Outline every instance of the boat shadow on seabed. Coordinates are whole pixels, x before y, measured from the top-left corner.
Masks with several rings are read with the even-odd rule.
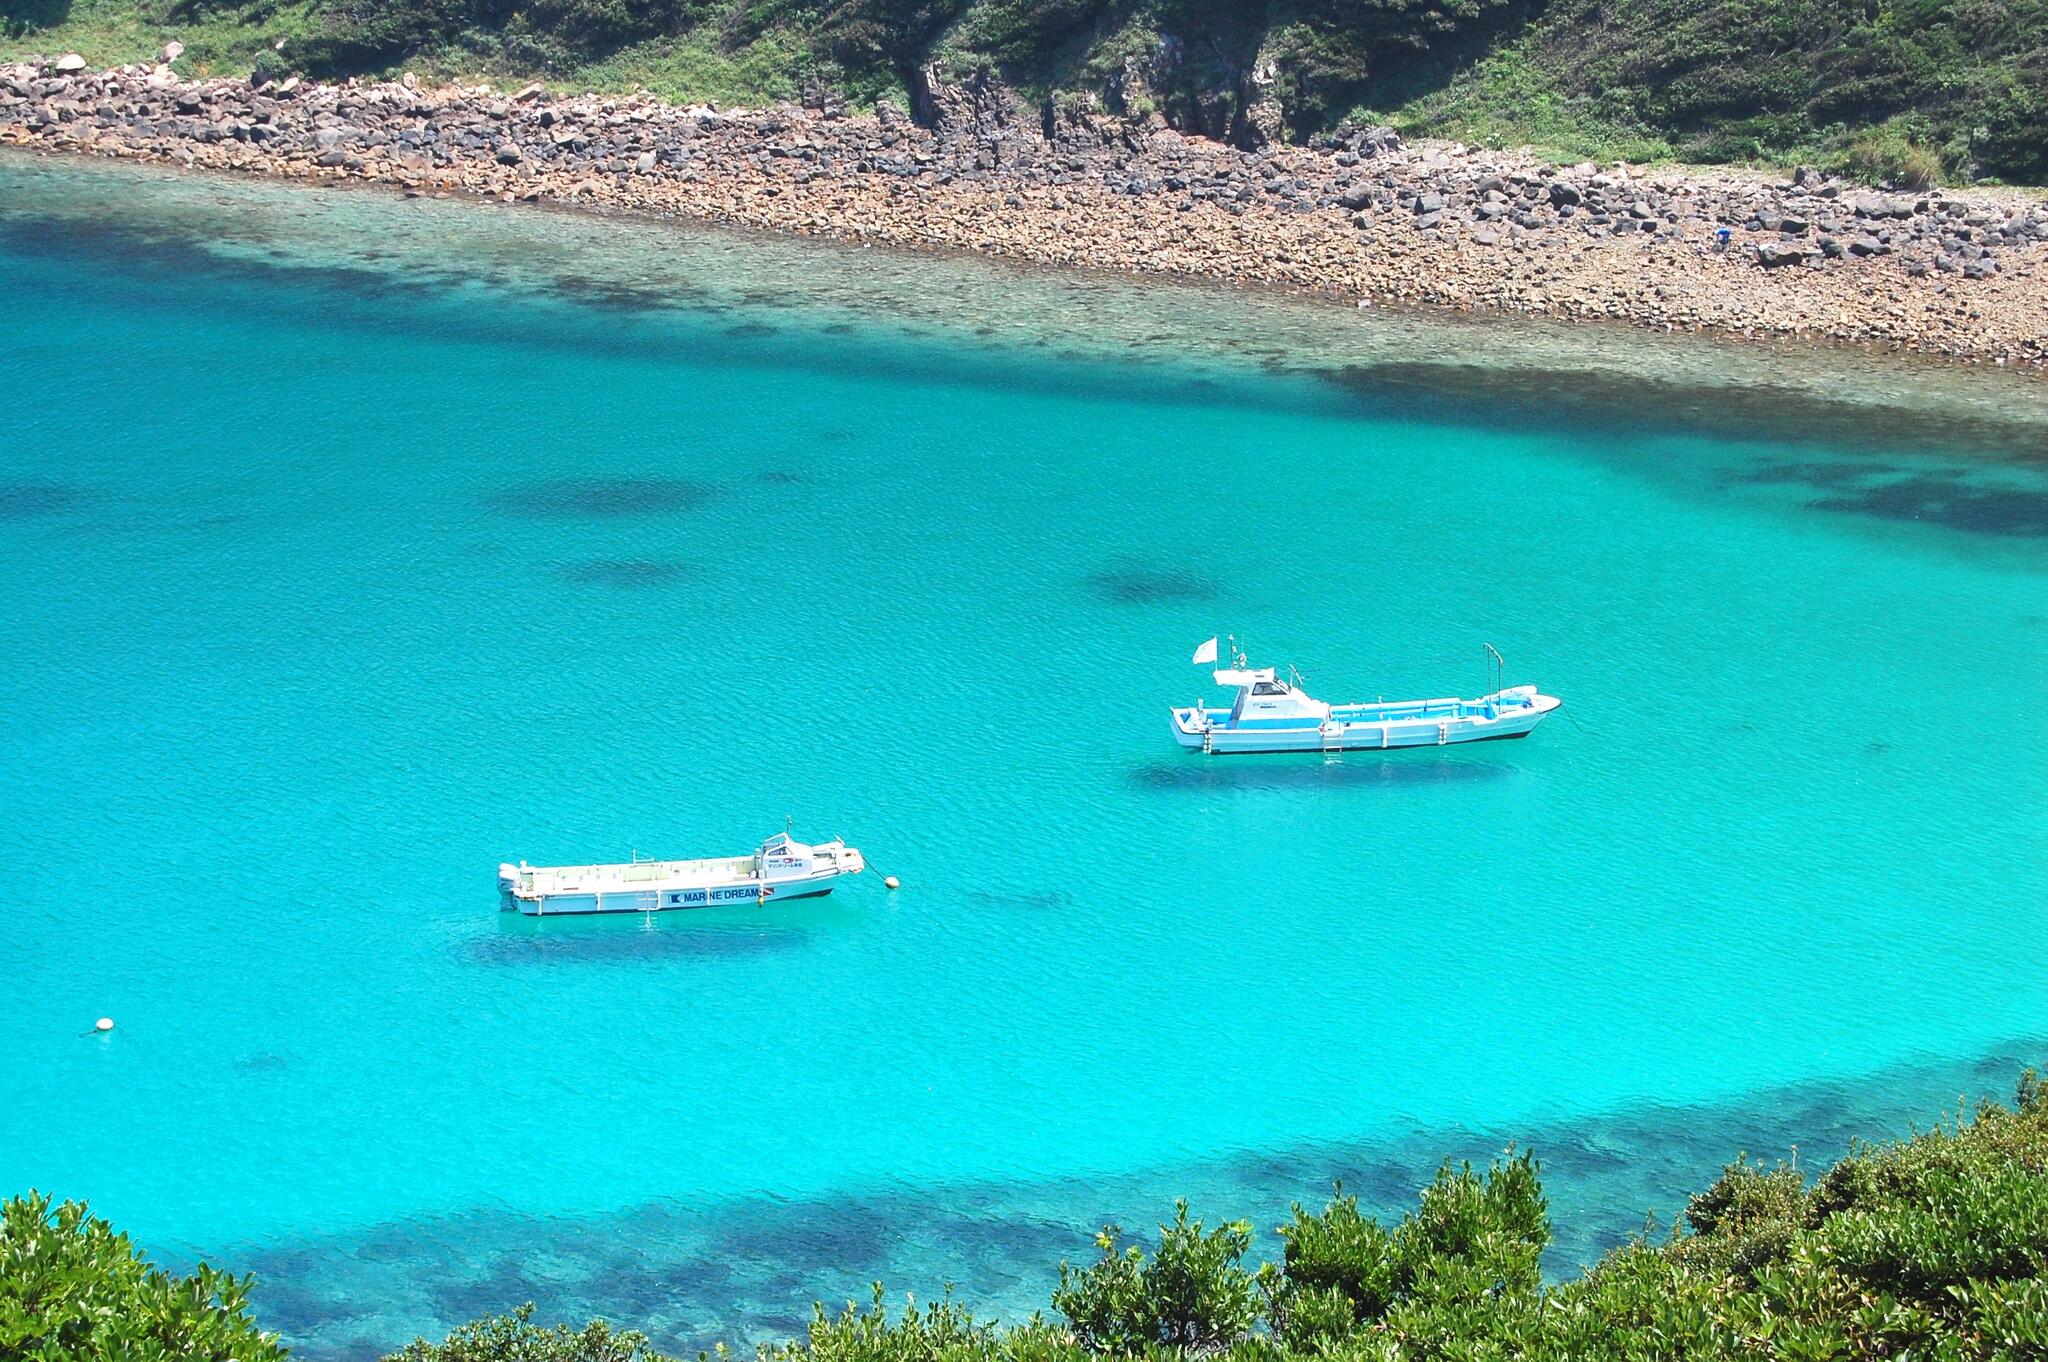
[[[1141,764],[1130,769],[1130,782],[1141,788],[1160,791],[1270,791],[1457,784],[1507,779],[1517,774],[1517,766],[1495,760],[1425,756],[1411,753],[1383,756],[1378,753],[1353,751],[1338,759],[1303,761],[1300,756],[1238,756],[1226,762],[1191,763],[1181,760],[1160,760]]]
[[[675,923],[640,914],[637,927],[619,915],[550,916],[542,919],[504,912],[489,931],[460,942],[456,949],[464,963],[493,967],[534,967],[642,963],[652,960],[723,960],[781,954],[802,949],[810,939],[806,930],[785,924],[731,923]]]

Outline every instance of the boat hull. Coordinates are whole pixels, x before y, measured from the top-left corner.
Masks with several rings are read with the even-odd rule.
[[[598,893],[567,893],[542,896],[529,896],[506,891],[506,905],[528,916],[582,915],[659,912],[762,905],[771,906],[794,900],[821,897],[833,893],[835,875],[824,881],[762,887],[749,884],[653,890],[627,890]]]
[[[1185,708],[1172,711],[1172,732],[1182,748],[1213,755],[1393,750],[1525,737],[1562,702],[1526,687],[1473,701],[1463,700],[1424,701],[1398,705],[1334,706],[1327,724],[1230,726],[1227,711]]]
[[[500,864],[498,881],[504,906],[530,916],[647,913],[708,908],[758,906],[829,895],[839,878],[865,870],[864,856],[838,839],[819,845],[798,844],[785,834],[776,834],[753,855],[692,860],[634,860],[626,864],[535,867],[524,862]]]

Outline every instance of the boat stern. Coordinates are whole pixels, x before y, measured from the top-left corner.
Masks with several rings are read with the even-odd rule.
[[[1170,711],[1173,734],[1178,744],[1186,750],[1203,750],[1210,723],[1206,711],[1197,707],[1174,708]]]

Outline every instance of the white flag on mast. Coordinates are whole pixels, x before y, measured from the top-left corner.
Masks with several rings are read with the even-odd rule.
[[[1203,643],[1195,650],[1192,660],[1193,665],[1215,664],[1218,659],[1218,637],[1213,637]]]

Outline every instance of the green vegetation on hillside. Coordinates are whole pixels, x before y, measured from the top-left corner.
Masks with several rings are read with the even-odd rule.
[[[1842,1362],[1878,1358],[1973,1362],[2048,1356],[2048,1098],[2029,1070],[2011,1110],[1989,1103],[1903,1142],[1860,1146],[1810,1185],[1795,1167],[1763,1168],[1740,1157],[1694,1198],[1669,1237],[1639,1236],[1575,1278],[1546,1285],[1539,1266],[1551,1229],[1535,1159],[1513,1150],[1482,1172],[1446,1164],[1398,1224],[1381,1225],[1340,1190],[1319,1212],[1297,1207],[1279,1231],[1280,1260],[1251,1266],[1252,1228],[1242,1220],[1210,1228],[1180,1204],[1149,1250],[1106,1227],[1092,1263],[1062,1266],[1051,1318],[1010,1326],[979,1320],[949,1297],[892,1315],[878,1286],[871,1306],[817,1312],[805,1338],[762,1350],[760,1362],[1182,1362],[1221,1358],[1233,1362],[1620,1362],[1679,1357],[1704,1362]],[[276,1362],[284,1352],[249,1320],[245,1284],[206,1268],[183,1280],[149,1267],[123,1237],[73,1203],[57,1208],[35,1194],[8,1202],[0,1216],[0,1357],[40,1360],[210,1357],[225,1362]],[[461,1327],[443,1343],[415,1342],[388,1362],[664,1362],[642,1336],[595,1322],[580,1330],[535,1325],[525,1308]]]
[[[1546,143],[1573,151],[1596,151],[1618,139],[1648,154],[1711,162],[1809,156],[1865,178],[1912,179],[1938,172],[1964,178],[1982,174],[2031,183],[2048,182],[2048,0],[1554,0],[1525,31],[1401,112],[1404,126],[1477,141]]]
[[[1877,178],[1953,177],[2048,182],[2048,0],[379,0],[0,0],[0,54],[75,49],[99,63],[148,59],[169,36],[185,42],[194,72],[292,71],[325,77],[413,68],[434,75],[544,76],[565,86],[759,103],[832,88],[861,99],[903,94],[929,65],[951,75],[988,67],[1032,97],[1075,91],[1120,112],[1161,113],[1177,126],[1243,141],[1307,137],[1349,121],[1390,118],[1407,133],[1546,147],[1558,154],[1727,161],[1812,159]]]

